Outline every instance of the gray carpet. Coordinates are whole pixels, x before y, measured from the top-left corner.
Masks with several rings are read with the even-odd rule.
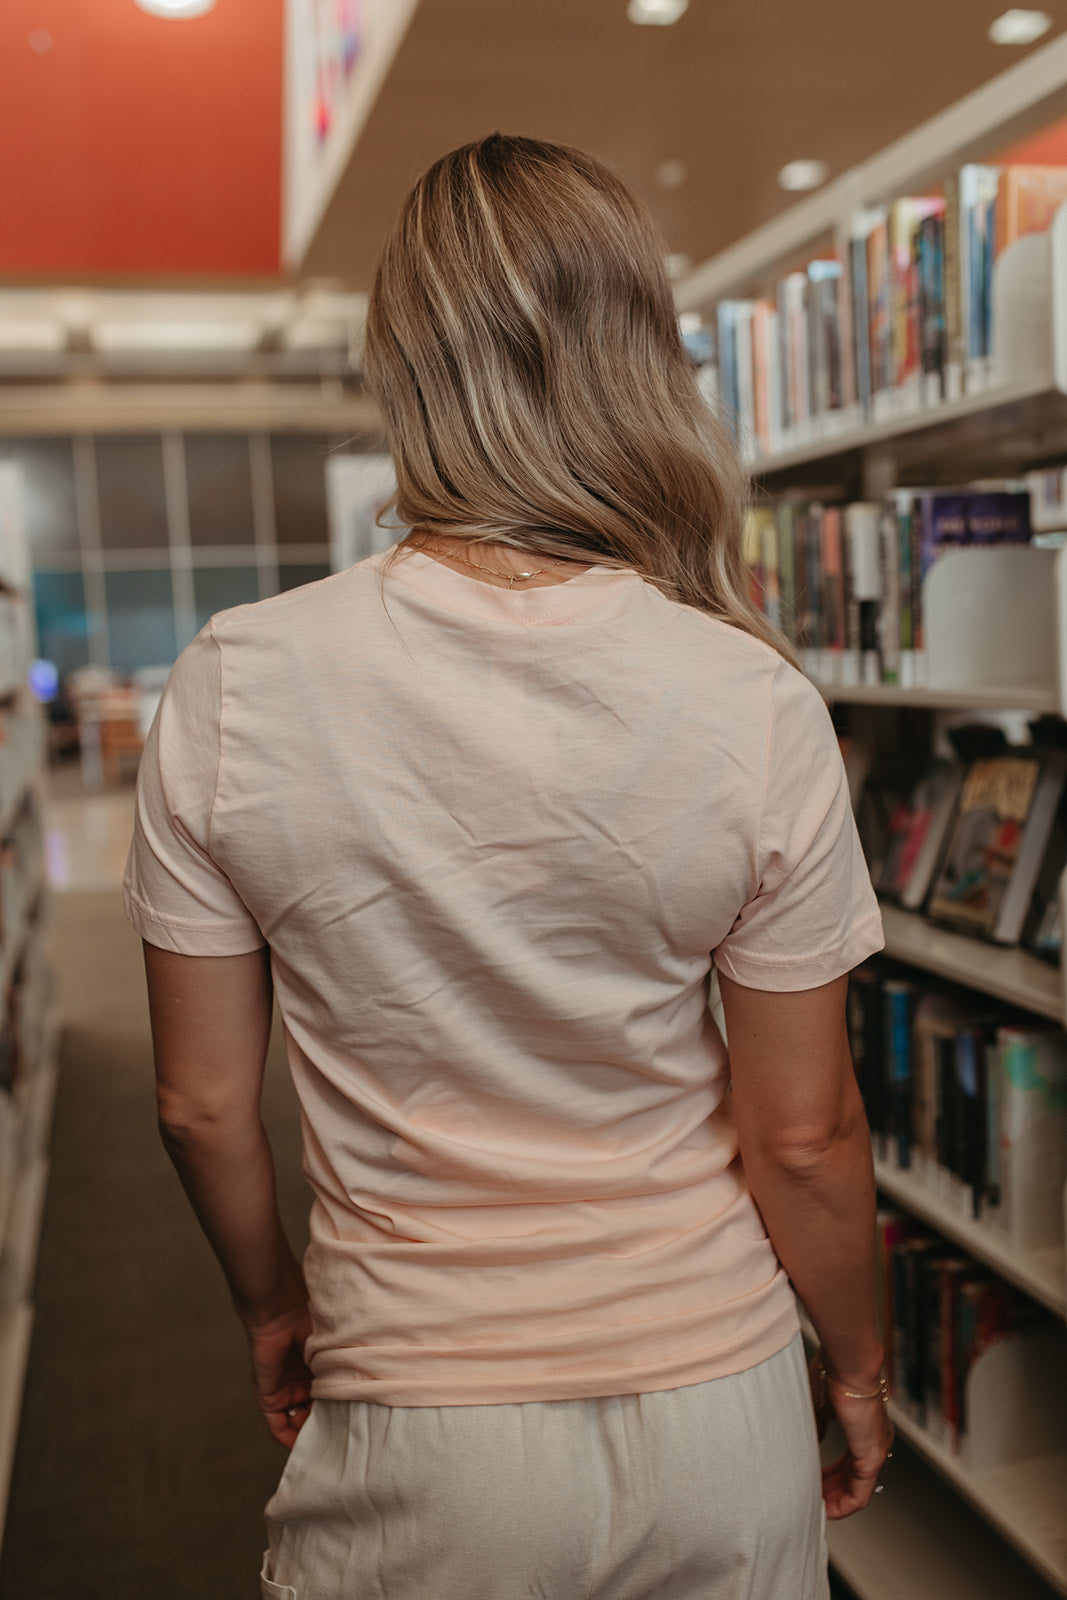
[[[149,1032],[140,942],[125,922],[118,894],[70,894],[56,899],[56,967],[61,979],[62,1038],[50,1177],[35,1287],[36,1318],[0,1568],[1,1600],[255,1600],[263,1539],[262,1510],[285,1461],[250,1400],[245,1342],[218,1268],[203,1239],[156,1133]],[[298,1253],[305,1243],[308,1194],[301,1172],[299,1121],[276,1020],[263,1110],[277,1158],[282,1215]]]

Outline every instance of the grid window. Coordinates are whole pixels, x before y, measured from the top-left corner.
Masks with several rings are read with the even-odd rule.
[[[197,629],[202,628],[213,615],[223,610],[259,600],[259,587],[258,568],[252,567],[224,567],[195,569],[193,577]]]
[[[327,544],[329,540],[325,465],[333,441],[325,436],[314,434],[274,434],[270,440],[276,540],[278,544]]]
[[[144,666],[172,664],[177,654],[177,644],[171,571],[141,570],[137,571],[111,571],[104,574],[111,664],[119,672],[130,674]]]
[[[169,544],[161,437],[157,435],[97,437],[96,454],[101,545],[104,550],[166,549]]]
[[[84,579],[81,571],[58,571],[48,570],[35,572],[33,583],[39,656],[52,662],[63,676],[89,662],[89,636]]]
[[[241,434],[188,434],[184,440],[190,532],[192,546],[233,546],[254,544],[255,537],[250,454],[248,436]]]
[[[80,562],[73,448],[70,438],[9,440],[0,442],[0,460],[15,462],[22,470],[24,515],[31,562],[53,564],[58,560],[69,566]]]
[[[328,563],[285,563],[279,565],[279,589],[284,592],[319,580],[330,575],[331,569]]]

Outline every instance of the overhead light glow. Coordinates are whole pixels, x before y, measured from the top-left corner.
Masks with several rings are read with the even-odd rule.
[[[1026,45],[1043,36],[1052,26],[1052,19],[1046,12],[1024,9],[1010,9],[997,18],[990,26],[988,32],[989,38],[995,43],[1005,45]]]
[[[680,160],[672,158],[664,161],[657,166],[654,173],[654,179],[659,187],[670,190],[678,188],[686,182],[688,175],[688,170],[685,164]]]
[[[206,14],[214,8],[215,0],[136,0],[136,4],[146,13],[170,19],[185,19],[197,17]]]
[[[805,191],[815,189],[825,182],[829,172],[828,164],[822,160],[800,159],[788,163],[778,172],[778,182],[781,187],[789,191]]]
[[[627,15],[631,22],[641,25],[669,25],[674,23],[684,14],[688,7],[688,0],[629,0]]]

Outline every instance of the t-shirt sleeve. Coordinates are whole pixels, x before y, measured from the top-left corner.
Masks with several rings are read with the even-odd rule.
[[[207,956],[246,954],[266,944],[257,924],[223,870],[211,858],[211,831],[221,756],[222,667],[220,649],[210,622],[174,664],[143,752],[138,777],[133,836],[123,882],[124,905],[129,921],[147,943],[181,954]]]
[[[815,686],[784,660],[776,669],[772,685],[763,797],[755,853],[757,888],[714,953],[715,966],[744,987],[792,992],[817,987],[843,975],[885,945],[881,917],[856,829],[841,752],[827,707]]]

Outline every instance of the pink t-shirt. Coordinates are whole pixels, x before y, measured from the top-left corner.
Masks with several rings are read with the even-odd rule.
[[[769,647],[707,615],[671,602],[636,575],[596,567],[558,586],[508,593],[411,551],[383,576],[380,556],[310,586],[215,616],[175,664],[141,763],[135,832],[123,891],[130,922],[150,944],[188,955],[237,955],[267,944],[305,1131],[305,1166],[315,1195],[305,1267],[312,1303],[314,1396],[408,1405],[499,1403],[634,1393],[692,1384],[752,1366],[786,1346],[798,1327],[795,1300],[747,1189],[727,1108],[728,1054],[708,1007],[712,962],[742,985],[792,991],[828,983],[883,946],[882,925],[858,841],[836,738],[819,692]]]

